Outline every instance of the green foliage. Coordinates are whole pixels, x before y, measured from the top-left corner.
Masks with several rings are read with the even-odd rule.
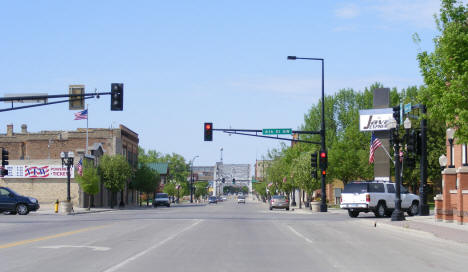
[[[140,164],[135,174],[134,183],[134,188],[142,192],[149,193],[156,191],[156,190],[159,186],[160,182],[160,175],[154,170],[150,168],[144,164]]]
[[[292,168],[292,174],[294,179],[300,187],[307,192],[310,193],[314,190],[320,188],[320,184],[319,179],[315,179],[311,177],[310,153],[302,153],[293,161]]]
[[[195,192],[195,197],[197,198],[208,195],[208,182],[204,181],[199,181],[195,183],[194,182]]]
[[[177,194],[176,184],[173,182],[171,182],[164,185],[164,187],[163,192],[168,194],[170,196],[176,196]]]
[[[436,22],[441,35],[434,37],[434,52],[430,53],[425,51],[418,54],[419,65],[427,87],[420,95],[422,102],[428,105],[428,112],[434,116],[434,119],[440,119],[449,127],[458,128],[455,135],[459,143],[468,143],[468,97],[467,93],[468,77],[468,4],[466,7],[454,0],[442,0],[440,14],[436,18]]]
[[[100,177],[98,173],[98,168],[94,167],[93,163],[85,159],[83,161],[83,166],[82,176],[78,175],[77,174],[76,179],[80,186],[83,191],[88,194],[91,195],[97,194],[99,191]]]
[[[180,155],[175,153],[169,154],[163,154],[154,150],[150,150],[146,153],[143,148],[139,147],[139,162],[142,163],[158,162],[160,163],[165,162],[163,163],[168,163],[168,167],[169,171],[167,178],[168,181],[173,181],[181,183],[187,183],[186,179],[190,172],[190,166],[186,162],[184,157]]]
[[[132,175],[132,171],[131,167],[122,155],[115,155],[111,156],[107,155],[104,155],[101,160],[99,166],[99,172],[104,185],[109,190],[114,193],[123,190],[125,187],[126,182],[130,179]]]

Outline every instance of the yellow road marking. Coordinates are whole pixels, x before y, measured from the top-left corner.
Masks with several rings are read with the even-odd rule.
[[[90,227],[76,230],[57,234],[48,236],[40,237],[32,239],[24,240],[16,242],[0,245],[0,249],[3,249],[31,243],[47,240],[55,238],[63,237],[68,236],[75,234],[92,230],[99,229],[110,225],[100,225],[102,226]]]

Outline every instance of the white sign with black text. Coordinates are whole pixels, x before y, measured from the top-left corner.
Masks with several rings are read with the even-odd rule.
[[[384,108],[382,109],[377,109],[361,110],[359,111],[360,117],[360,131],[378,131],[389,130],[388,126],[390,122],[393,118],[393,108]]]

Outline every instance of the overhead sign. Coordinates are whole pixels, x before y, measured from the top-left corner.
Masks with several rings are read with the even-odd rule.
[[[360,131],[378,131],[389,130],[388,126],[391,120],[393,120],[393,108],[384,108],[382,109],[377,109],[361,110],[359,111],[360,117]]]
[[[283,128],[281,129],[263,129],[262,132],[263,135],[268,135],[285,134],[292,134],[292,129],[288,128]]]
[[[4,167],[8,170],[8,175],[3,178],[34,178],[32,179],[39,178],[67,178],[67,168],[60,165],[8,165]],[[72,166],[70,170],[70,174],[71,178],[74,178],[74,167]]]
[[[4,98],[18,97],[20,99],[9,101],[3,101],[6,103],[13,103],[11,102],[18,103],[47,103],[47,98],[46,98],[48,94],[46,93],[17,93],[15,94],[6,94],[5,93]],[[27,99],[27,97],[34,97],[32,96],[38,97],[42,97],[44,98],[32,99]]]

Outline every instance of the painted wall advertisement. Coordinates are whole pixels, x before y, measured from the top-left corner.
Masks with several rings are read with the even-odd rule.
[[[360,131],[376,131],[389,130],[388,126],[389,122],[393,119],[393,108],[384,108],[382,109],[377,109],[361,110],[359,111],[360,117]]]
[[[8,176],[5,176],[5,178],[62,178],[67,178],[67,168],[60,165],[9,165],[5,167],[8,171]],[[71,178],[74,178],[74,168],[72,165],[70,172]]]

